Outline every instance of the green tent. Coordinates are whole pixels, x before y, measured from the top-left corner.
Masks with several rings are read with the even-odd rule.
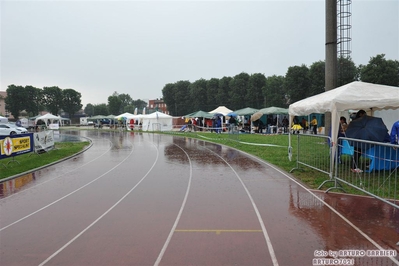
[[[288,112],[289,110],[284,108],[276,107],[270,107],[266,108],[263,108],[258,111],[264,114],[288,114]]]
[[[213,117],[213,114],[203,111],[199,110],[199,111],[194,112],[184,116],[186,118],[197,118],[195,117],[202,118],[209,118],[209,119]]]
[[[241,109],[240,109],[233,112],[240,116],[249,115],[251,115],[260,110],[258,109],[253,108],[248,107]]]

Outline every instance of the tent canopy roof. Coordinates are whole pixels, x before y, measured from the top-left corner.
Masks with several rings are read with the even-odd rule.
[[[249,107],[247,107],[242,109],[236,110],[233,112],[240,116],[247,115],[251,115],[257,112],[258,111],[260,110],[258,109],[253,108]]]
[[[260,112],[264,114],[286,114],[290,113],[288,112],[289,110],[284,108],[276,107],[272,106],[274,107],[269,107],[260,109],[259,112]]]
[[[211,118],[213,117],[213,113],[212,115],[211,113],[200,110],[195,112],[194,112],[184,116],[184,117],[189,118],[201,117],[202,118]]]
[[[228,113],[232,112],[233,112],[233,111],[224,106],[220,106],[215,109],[211,111],[208,112],[212,114],[215,113],[220,113],[224,115],[225,117]]]
[[[312,113],[322,113],[335,111],[340,112],[352,109],[358,110],[361,109],[367,110],[368,109],[374,110],[391,109],[395,109],[399,108],[399,87],[388,86],[356,81],[332,90],[321,93],[294,103],[289,106],[289,115],[308,115]]]

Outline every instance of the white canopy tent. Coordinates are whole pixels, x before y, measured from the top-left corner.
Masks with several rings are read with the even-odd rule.
[[[35,122],[36,125],[39,120],[45,121],[43,122],[47,125],[52,124],[58,124],[60,120],[60,117],[53,115],[49,113],[46,114],[38,117],[36,117]]]
[[[0,123],[8,123],[8,118],[1,116],[0,117]]]
[[[399,87],[381,85],[356,81],[329,91],[315,95],[289,105],[290,125],[291,126],[293,116],[308,115],[314,113],[322,113],[331,112],[331,139],[333,144],[332,149],[332,155],[336,154],[335,153],[338,135],[340,113],[348,110],[358,110],[362,109],[366,111],[371,111],[372,114],[374,110],[399,109]],[[334,156],[331,156],[331,163],[334,164]],[[291,149],[291,136],[289,139],[289,146]]]
[[[220,113],[224,115],[225,116],[230,113],[233,112],[233,111],[224,106],[220,106],[215,109],[211,111],[208,112],[212,114],[216,113]]]
[[[142,130],[145,131],[171,131],[173,128],[173,117],[158,111],[147,115],[142,115],[142,119],[143,121],[142,126]]]

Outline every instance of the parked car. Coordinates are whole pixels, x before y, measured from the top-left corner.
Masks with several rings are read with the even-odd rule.
[[[9,136],[7,135],[21,134],[28,133],[28,130],[25,128],[16,126],[15,124],[6,124],[2,123],[1,125],[0,123],[0,135],[4,135]]]

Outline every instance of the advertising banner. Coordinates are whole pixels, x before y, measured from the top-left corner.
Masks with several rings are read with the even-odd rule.
[[[47,130],[49,131],[44,131],[36,133],[34,133],[34,148],[35,152],[40,152],[47,151],[54,148],[55,143],[54,138],[54,132],[51,130]]]
[[[6,136],[0,136],[0,159],[7,158],[11,156],[14,156],[31,152],[33,151],[33,136],[32,132],[27,134],[16,135]]]

